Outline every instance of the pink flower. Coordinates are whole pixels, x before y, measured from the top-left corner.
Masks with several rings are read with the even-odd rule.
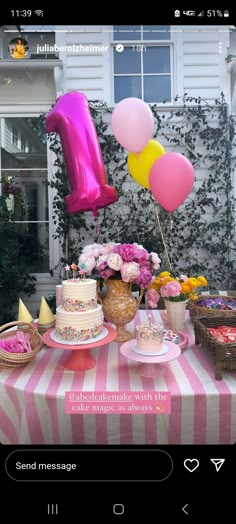
[[[86,264],[89,257],[90,256],[86,253],[82,254],[81,254],[78,260],[78,265],[80,268],[82,264]]]
[[[182,274],[181,276],[180,274],[180,279],[185,282],[189,279],[188,278],[187,276]]]
[[[116,275],[115,274],[115,271],[109,268],[107,269],[106,269],[100,273],[101,277],[105,280],[106,280],[112,276]]]
[[[134,282],[139,275],[140,274],[140,270],[139,265],[135,262],[126,262],[128,263],[124,263],[120,270],[122,279],[125,282]]]
[[[89,256],[94,250],[95,249],[100,249],[102,246],[99,244],[95,243],[84,247],[83,249],[83,253],[89,253]]]
[[[66,270],[64,271],[69,271],[70,269],[70,267],[67,263],[64,269]]]
[[[107,266],[107,255],[102,255],[100,256],[99,257],[97,261],[96,266],[96,267],[98,271],[104,270]]]
[[[92,256],[88,258],[87,257],[86,264],[86,268],[85,272],[88,274],[91,274],[92,270],[95,268],[96,264],[95,258]]]
[[[146,294],[147,302],[149,307],[150,306],[151,308],[155,308],[157,307],[157,303],[160,297],[159,293],[154,289],[149,289]]]
[[[120,255],[124,262],[130,262],[134,260],[136,249],[132,244],[118,244],[120,245],[116,246],[116,253],[118,253]]]
[[[147,266],[142,266],[140,269],[140,273],[138,277],[135,279],[135,283],[141,287],[146,288],[151,284],[152,280],[152,274]]]
[[[158,270],[160,267],[161,260],[160,259],[156,253],[155,252],[151,252],[150,255],[151,263],[154,270]]]
[[[139,263],[144,263],[148,261],[149,255],[147,251],[143,248],[137,247],[139,248],[135,248],[134,257],[135,261],[137,261]]]
[[[155,309],[153,308],[157,308],[157,302],[154,302],[150,300],[149,299],[148,304],[149,307]]]
[[[164,286],[160,289],[160,292],[163,297],[176,297],[180,295],[181,293],[181,285],[177,282],[171,282],[173,281],[169,282]]]
[[[116,271],[120,271],[121,268],[123,264],[123,261],[120,255],[119,254],[111,253],[107,258],[107,263],[108,267]]]
[[[116,244],[113,242],[109,242],[107,243],[102,246],[101,247],[100,251],[101,255],[107,255],[113,252],[113,250]]]
[[[160,293],[163,298],[164,296],[164,298],[168,296],[168,292],[167,285],[166,286],[162,286],[160,289]]]
[[[91,255],[92,256],[96,258],[100,256],[101,252],[100,248],[96,248],[92,250]]]

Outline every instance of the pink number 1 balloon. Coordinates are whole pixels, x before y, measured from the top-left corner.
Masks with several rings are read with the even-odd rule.
[[[46,127],[48,132],[56,132],[60,135],[63,153],[68,173],[71,190],[71,194],[66,197],[66,204],[68,213],[81,212],[92,210],[95,216],[97,208],[103,208],[117,201],[117,197],[115,189],[107,184],[107,179],[100,146],[86,96],[78,92],[69,92],[58,98],[55,105],[46,118]]]

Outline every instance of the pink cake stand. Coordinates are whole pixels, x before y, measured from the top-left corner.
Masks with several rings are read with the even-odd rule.
[[[114,328],[107,324],[104,325],[108,331],[108,334],[102,339],[98,341],[94,340],[95,341],[89,344],[85,344],[69,345],[64,342],[60,343],[56,342],[51,338],[50,333],[56,328],[52,328],[49,330],[42,336],[44,344],[50,347],[58,349],[63,349],[67,350],[72,351],[72,353],[68,360],[65,362],[64,367],[72,371],[85,371],[91,369],[96,366],[96,360],[92,356],[89,351],[92,348],[101,346],[109,343],[115,339],[117,332]]]
[[[165,354],[158,356],[151,357],[137,354],[132,348],[135,342],[135,338],[121,345],[120,350],[121,352],[126,358],[140,363],[137,371],[141,376],[149,378],[154,378],[159,377],[163,375],[163,367],[159,364],[165,363],[178,358],[181,353],[180,347],[176,344],[165,340],[164,343],[168,348],[168,350]]]

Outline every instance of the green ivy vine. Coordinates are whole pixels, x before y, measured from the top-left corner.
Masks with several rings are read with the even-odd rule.
[[[127,154],[117,142],[110,129],[110,114],[112,110],[104,103],[97,101],[90,102],[90,109],[95,124],[101,147],[109,184],[116,187],[119,199],[117,203],[100,210],[97,225],[91,213],[67,214],[64,199],[70,190],[60,142],[55,134],[50,136],[50,147],[56,156],[54,177],[50,185],[56,192],[53,204],[53,218],[56,228],[55,237],[59,238],[63,252],[61,263],[76,260],[82,247],[87,243],[113,240],[117,242],[137,242],[144,245],[149,251],[157,251],[162,260],[162,270],[169,268],[157,219],[157,212],[174,274],[185,273],[190,275],[203,274],[208,278],[210,290],[233,289],[236,285],[234,199],[233,188],[233,178],[235,167],[235,118],[231,116],[223,94],[212,106],[199,97],[193,99],[186,94],[183,99],[176,98],[177,106],[167,111],[155,105],[151,106],[156,124],[154,138],[163,143],[167,143],[170,150],[182,153],[190,160],[197,173],[203,168],[205,174],[200,181],[197,175],[193,191],[184,204],[171,214],[162,209],[152,197],[151,192],[134,182],[127,169]]]

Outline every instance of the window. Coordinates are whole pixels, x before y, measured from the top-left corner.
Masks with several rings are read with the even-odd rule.
[[[46,132],[39,118],[22,118],[0,118],[0,128],[1,132],[0,139],[1,146],[0,155],[2,189],[5,196],[8,209],[11,213],[11,219],[12,227],[16,228],[22,245],[22,254],[30,272],[41,273],[49,272],[49,228],[48,205],[48,192],[47,151]],[[13,141],[16,134],[21,137],[21,149],[17,150]],[[10,139],[12,130],[12,142]]]
[[[21,140],[21,150],[22,152],[26,152],[26,141],[25,137],[22,137]]]
[[[171,55],[170,26],[152,26],[150,25],[144,26],[137,25],[131,26],[118,25],[113,27],[113,50],[114,72],[114,102],[117,103],[121,100],[127,97],[135,97],[140,98],[149,103],[161,103],[171,100]]]
[[[12,126],[12,142],[17,148],[18,144],[18,132],[17,128],[13,125]]]

